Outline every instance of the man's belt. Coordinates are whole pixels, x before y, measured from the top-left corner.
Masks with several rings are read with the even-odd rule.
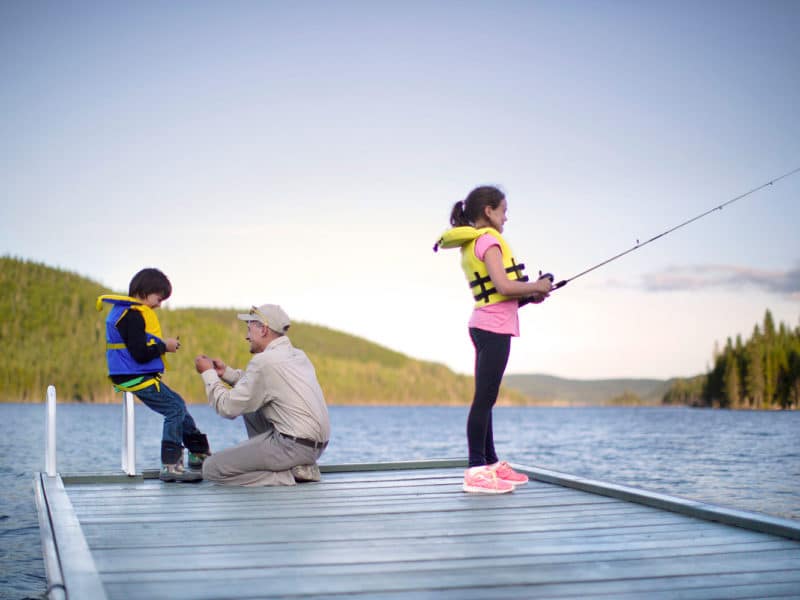
[[[328,442],[321,442],[309,439],[303,438],[298,437],[278,432],[282,437],[293,441],[299,444],[316,449],[323,448],[327,446]]]

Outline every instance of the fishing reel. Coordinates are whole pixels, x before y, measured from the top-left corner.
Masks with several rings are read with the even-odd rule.
[[[562,280],[558,282],[554,282],[554,278],[553,274],[549,273],[542,274],[540,270],[540,275],[538,279],[540,280],[546,278],[550,280],[552,285],[551,292],[556,290],[566,285],[570,280]]]
[[[529,296],[529,297],[520,299],[518,302],[520,307],[530,303],[538,304],[544,301],[544,297]],[[554,282],[554,275],[551,273],[543,273],[539,270],[539,275],[537,281],[544,279],[549,279],[552,285]],[[551,291],[566,284],[566,280],[552,286]]]

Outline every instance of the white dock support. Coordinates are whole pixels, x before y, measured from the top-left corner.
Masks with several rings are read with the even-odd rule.
[[[47,387],[46,429],[45,452],[45,471],[48,476],[55,477],[57,473],[56,462],[56,389],[52,384]]]
[[[123,471],[129,476],[136,476],[135,438],[134,395],[129,392],[123,392],[122,446],[121,451],[121,466]]]

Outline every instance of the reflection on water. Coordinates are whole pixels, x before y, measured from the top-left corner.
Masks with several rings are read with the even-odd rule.
[[[735,508],[800,519],[800,449],[797,444],[800,413],[711,411],[676,408],[620,408],[497,408],[494,413],[496,447],[502,459],[596,479],[671,494]],[[42,596],[45,584],[31,474],[44,468],[44,405],[0,404],[0,541],[0,599]],[[336,407],[331,407],[333,437],[321,463],[365,462],[464,457],[466,453],[465,426],[467,407]],[[120,469],[121,406],[60,405],[57,426],[58,468],[59,472],[113,471]],[[158,467],[162,417],[137,404],[136,411],[137,469]],[[206,405],[192,405],[191,411],[200,428],[208,433],[213,448],[228,447],[246,438],[241,423],[218,418]]]

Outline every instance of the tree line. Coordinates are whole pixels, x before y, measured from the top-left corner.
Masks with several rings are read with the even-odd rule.
[[[749,339],[743,341],[740,334],[734,340],[728,337],[723,350],[715,350],[713,367],[707,374],[693,378],[676,380],[663,398],[663,404],[687,404],[695,406],[741,409],[796,409],[800,407],[800,326],[793,328],[781,322],[776,328],[772,314],[768,309],[761,324],[756,324]]]

